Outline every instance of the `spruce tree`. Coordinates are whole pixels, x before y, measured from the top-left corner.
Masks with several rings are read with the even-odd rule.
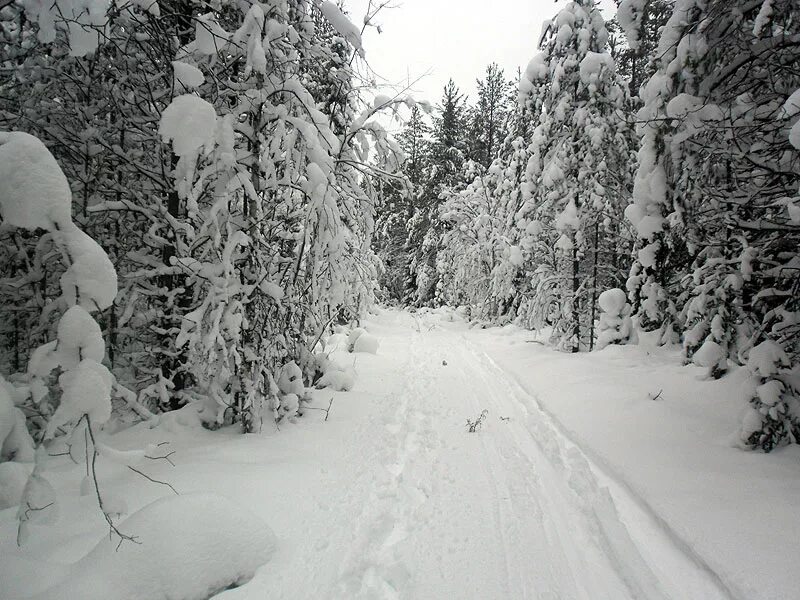
[[[518,214],[518,226],[524,232],[522,243],[529,256],[528,270],[533,273],[534,294],[528,309],[535,322],[552,324],[554,338],[562,348],[576,352],[585,344],[592,346],[594,324],[588,320],[598,293],[598,267],[601,231],[618,229],[621,213],[626,203],[632,140],[624,112],[628,98],[627,89],[607,49],[608,34],[600,12],[592,1],[570,2],[547,24],[541,42],[541,52],[530,63],[520,85],[521,98],[539,118],[530,143],[524,203]]]

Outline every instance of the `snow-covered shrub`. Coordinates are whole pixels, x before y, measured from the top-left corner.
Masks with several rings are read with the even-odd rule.
[[[627,296],[623,290],[616,288],[602,292],[597,299],[602,312],[599,319],[598,327],[597,348],[601,349],[610,344],[624,344],[630,342],[635,334],[631,318],[631,306],[627,301]]]
[[[56,340],[42,345],[33,352],[28,367],[31,397],[48,418],[40,442],[50,439],[84,421],[91,439],[110,416],[113,378],[103,363],[105,347],[100,328],[88,311],[107,309],[117,294],[117,277],[112,263],[100,246],[80,230],[71,219],[71,192],[67,180],[54,158],[40,140],[23,132],[0,132],[0,215],[7,226],[47,230],[63,253],[67,268],[61,278],[62,302],[67,308],[57,325]],[[30,522],[51,522],[57,510],[55,492],[44,476],[47,452],[41,442],[35,454],[35,467],[24,488],[19,511],[18,543],[23,543],[29,533]],[[30,449],[19,418],[20,413],[13,405],[4,380],[0,379],[0,431],[3,435],[3,453],[27,459]],[[57,369],[60,394],[50,399],[47,408],[42,404],[47,394],[41,393]],[[98,488],[97,493],[101,509],[105,510]],[[105,512],[106,518],[113,529],[109,513]]]
[[[294,417],[298,412],[301,402],[307,399],[306,389],[304,383],[302,370],[293,360],[281,367],[278,378],[276,382],[279,392],[278,398],[279,402],[278,412],[280,416]]]
[[[322,377],[317,381],[316,385],[317,389],[330,388],[336,391],[350,391],[353,387],[355,383],[355,371],[350,367],[341,367],[332,364]]]
[[[769,452],[778,446],[789,443],[797,443],[800,438],[800,392],[797,388],[799,370],[796,364],[793,369],[789,358],[780,345],[771,340],[767,340],[750,350],[747,362],[747,368],[751,373],[749,406],[745,409],[739,433],[740,440],[745,446]]]

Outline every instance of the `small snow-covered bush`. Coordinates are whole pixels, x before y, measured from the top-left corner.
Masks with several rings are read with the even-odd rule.
[[[348,391],[352,389],[355,383],[355,374],[352,368],[342,368],[337,365],[332,364],[322,377],[317,382],[316,387],[320,389],[328,387],[336,391]]]
[[[800,390],[795,389],[793,383],[796,379],[796,370],[792,378],[790,359],[780,345],[771,340],[767,340],[752,348],[748,356],[747,367],[752,373],[749,403],[742,417],[739,435],[741,443],[746,447],[769,452],[780,445],[797,442],[800,437]]]
[[[602,311],[599,321],[598,328],[597,348],[601,349],[611,344],[624,344],[630,342],[634,333],[631,317],[631,307],[623,290],[615,288],[604,291],[598,296],[598,303]]]

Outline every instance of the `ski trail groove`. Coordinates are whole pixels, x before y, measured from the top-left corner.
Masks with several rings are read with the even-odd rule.
[[[407,378],[402,389],[389,397],[397,405],[391,420],[382,427],[387,436],[381,468],[370,484],[371,489],[356,537],[356,541],[342,567],[339,584],[333,598],[359,598],[381,600],[392,600],[407,597],[402,593],[412,575],[408,566],[396,549],[412,533],[415,514],[431,494],[424,484],[406,476],[406,471],[418,454],[433,444],[430,428],[426,426],[425,397],[429,392],[431,377],[424,374],[425,362],[415,343],[410,343],[411,352],[404,366],[405,372],[414,372],[416,376]]]
[[[484,367],[482,373],[491,373],[502,386],[508,396],[525,416],[524,424],[531,437],[553,464],[564,470],[568,482],[586,515],[596,523],[602,545],[636,598],[667,598],[656,577],[631,538],[608,488],[602,485],[594,470],[602,472],[584,452],[563,430],[554,417],[542,408],[537,399],[524,389],[513,376],[507,373],[473,342],[463,339],[463,343]],[[688,546],[652,509],[649,504],[625,484],[604,473],[605,477],[617,484],[620,491],[630,496],[630,501],[655,523],[676,551],[708,581],[709,592],[714,592],[714,597],[732,599],[738,597],[711,567]]]

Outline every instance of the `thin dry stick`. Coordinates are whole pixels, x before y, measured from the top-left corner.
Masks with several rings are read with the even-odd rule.
[[[180,495],[179,493],[170,483],[154,479],[141,471],[127,464],[127,468],[131,470],[140,475],[151,482],[169,487],[176,495]]]
[[[329,416],[332,405],[334,400],[334,396],[332,396],[330,400],[329,405],[327,409],[324,408],[307,406],[305,408],[309,409],[314,410],[324,411],[326,414],[324,421],[327,421]]]
[[[141,544],[135,536],[130,536],[121,532],[116,526],[105,508],[102,496],[100,490],[96,472],[96,460],[98,455],[95,438],[92,430],[90,418],[88,414],[84,414],[83,417],[86,421],[88,434],[91,439],[93,452],[90,465],[91,469],[91,473],[99,506],[109,526],[109,538],[112,534],[116,534],[120,539],[116,549],[117,551],[124,541],[130,541],[137,544]]]

